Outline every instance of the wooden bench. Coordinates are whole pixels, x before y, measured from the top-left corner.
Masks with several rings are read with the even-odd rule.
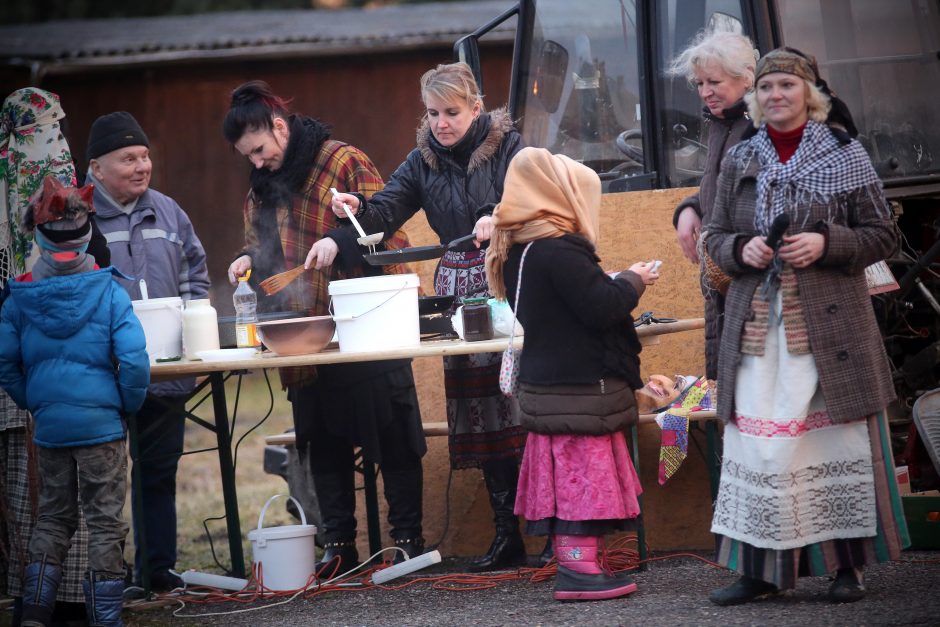
[[[376,476],[377,471],[374,464],[361,458],[361,452],[357,452],[357,471],[362,473],[364,480],[364,491],[366,510],[366,524],[371,552],[377,552],[381,547]],[[707,463],[711,477],[713,498],[717,490],[717,457],[715,453],[715,444],[716,432],[713,423],[706,426],[706,436],[708,440],[708,456]],[[294,446],[295,442],[295,433],[289,432],[280,434],[265,436],[266,445]],[[424,432],[427,437],[448,436],[447,422],[423,422]],[[640,470],[639,465],[638,425],[634,425],[631,429],[633,463],[638,474]],[[645,529],[641,519],[637,529],[639,554],[642,562],[647,556],[647,548],[645,544]],[[695,422],[716,419],[716,411],[710,410],[689,413],[689,420]],[[638,424],[645,424],[655,422],[656,414],[640,414]],[[644,563],[640,570],[647,569]]]
[[[446,422],[425,422],[423,425],[425,436],[429,437],[448,436],[448,427]],[[295,442],[295,434],[291,432],[265,436],[265,443],[269,445],[294,446]],[[688,418],[692,421],[702,421],[716,418],[716,412],[712,410],[710,411],[691,412]],[[639,417],[639,424],[647,424],[655,422],[656,414],[641,414]]]

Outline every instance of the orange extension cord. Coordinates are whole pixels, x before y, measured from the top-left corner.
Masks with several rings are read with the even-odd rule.
[[[495,574],[456,573],[436,576],[415,577],[396,585],[376,585],[371,582],[371,575],[388,564],[338,577],[339,564],[327,564],[316,575],[312,575],[304,588],[287,591],[272,591],[263,586],[263,572],[258,564],[252,564],[252,574],[245,589],[234,593],[226,593],[217,589],[198,586],[188,587],[181,592],[163,595],[157,598],[178,601],[182,606],[173,614],[178,616],[187,604],[204,605],[226,603],[251,604],[261,601],[278,601],[250,608],[217,613],[213,615],[236,613],[288,603],[298,597],[309,599],[326,593],[360,591],[366,589],[400,590],[412,586],[430,584],[433,589],[454,592],[483,590],[497,587],[501,582],[525,580],[535,583],[553,579],[557,571],[557,564],[554,560],[542,568],[522,568],[512,571]],[[670,554],[641,561],[637,550],[629,547],[636,544],[636,537],[624,536],[607,545],[602,558],[602,567],[613,572],[636,569],[643,563],[683,557],[695,558],[717,568],[724,568],[718,564],[691,553]],[[187,617],[207,616],[207,614],[194,614]]]
[[[221,615],[262,609],[291,602],[296,598],[310,599],[327,593],[360,591],[366,589],[398,590],[413,586],[430,584],[433,589],[452,592],[475,591],[495,588],[502,582],[525,580],[535,583],[553,579],[557,571],[557,563],[553,560],[542,568],[522,568],[512,571],[495,574],[456,573],[436,576],[417,576],[396,585],[378,585],[371,583],[371,574],[387,566],[389,563],[339,577],[339,564],[327,564],[316,575],[312,575],[304,588],[287,591],[274,591],[263,587],[263,575],[259,564],[252,564],[252,574],[245,589],[235,593],[225,593],[217,589],[205,587],[187,587],[184,591],[160,596],[157,598],[177,601],[182,605],[174,614],[178,617],[187,604],[201,605],[226,603],[251,604],[261,601],[278,601],[253,607],[208,614],[192,614],[185,617]],[[601,567],[613,572],[637,569],[641,564],[683,557],[695,559],[715,568],[724,569],[722,565],[692,553],[676,553],[640,560],[638,551],[630,546],[637,543],[635,536],[622,536],[607,545],[601,560]],[[940,560],[905,560],[914,563],[938,563]]]

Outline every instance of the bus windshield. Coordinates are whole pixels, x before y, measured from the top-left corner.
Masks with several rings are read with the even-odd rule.
[[[522,67],[520,105],[523,135],[527,144],[545,147],[584,163],[599,173],[606,188],[614,181],[622,181],[633,177],[646,180],[642,175],[650,169],[644,165],[640,130],[641,116],[640,83],[635,2],[624,0],[539,0],[533,22],[528,63]]]
[[[742,0],[577,0],[529,0],[533,13],[526,21],[525,50],[516,83],[515,109],[526,142],[579,160],[599,173],[605,192],[698,185],[706,158],[702,104],[683,77],[668,77],[664,69],[702,28],[732,29],[753,36]],[[894,3],[877,0],[768,0],[766,9],[777,17],[781,41],[817,57],[822,76],[852,111],[861,141],[886,185],[910,183],[911,179],[940,174],[940,67],[940,3],[915,0]],[[647,48],[640,30],[643,23],[651,24]]]

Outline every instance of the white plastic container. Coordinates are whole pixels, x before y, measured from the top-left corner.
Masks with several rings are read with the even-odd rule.
[[[396,274],[343,280],[330,282],[328,290],[331,297],[337,329],[340,352],[360,352],[418,346],[420,341],[418,306],[418,293],[419,279],[416,274]]]
[[[252,546],[252,559],[259,570],[262,583],[265,588],[278,591],[289,591],[302,589],[313,581],[311,577],[315,571],[315,540],[316,526],[307,524],[303,509],[298,501],[289,495],[277,494],[268,499],[261,511],[257,528],[249,531],[248,538]],[[294,502],[301,515],[301,525],[286,525],[278,527],[263,528],[264,516],[271,503],[280,496],[286,496]]]
[[[183,346],[186,358],[190,360],[199,360],[198,352],[206,351],[219,350],[220,346],[217,313],[214,307],[212,307],[209,299],[196,299],[186,302],[182,317],[183,333]]]
[[[183,308],[182,299],[178,297],[154,298],[153,299],[132,301],[134,311],[140,321],[145,333],[147,350],[151,363],[159,359],[173,359],[182,357],[182,320]]]

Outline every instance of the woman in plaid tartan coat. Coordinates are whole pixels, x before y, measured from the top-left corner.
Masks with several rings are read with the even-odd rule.
[[[252,280],[259,280],[303,263],[312,269],[276,296],[261,299],[260,306],[297,311],[309,316],[328,315],[329,281],[360,277],[373,269],[365,264],[355,236],[330,211],[331,187],[372,195],[384,185],[369,157],[351,145],[330,139],[329,128],[317,120],[289,113],[285,101],[271,92],[265,82],[253,81],[236,88],[222,129],[226,137],[253,165],[245,211],[246,246],[228,269],[231,282],[252,268]],[[297,449],[310,467],[321,513],[318,537],[327,549],[317,569],[327,575],[344,572],[357,564],[354,482],[354,446],[361,448],[363,458],[381,467],[392,537],[397,548],[395,563],[423,552],[422,521],[422,458],[426,448],[410,360],[387,361],[282,369],[281,376],[293,408]],[[389,239],[392,247],[408,247],[407,237],[398,231]],[[387,272],[402,273],[404,266],[389,266]]]

